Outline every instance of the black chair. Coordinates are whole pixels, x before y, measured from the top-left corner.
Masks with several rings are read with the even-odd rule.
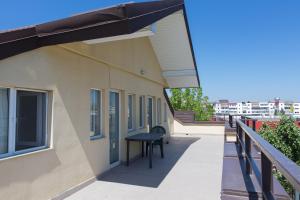
[[[156,127],[152,127],[149,134],[162,134],[164,136],[166,133],[166,131],[164,127],[160,126],[154,126]],[[164,157],[163,148],[163,138],[162,136],[161,140],[156,141],[152,143],[152,149],[153,151],[153,146],[158,145],[160,146],[161,155],[162,159]],[[146,147],[146,155],[148,155],[149,142],[148,144],[147,142]]]

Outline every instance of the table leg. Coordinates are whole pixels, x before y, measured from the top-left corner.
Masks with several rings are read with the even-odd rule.
[[[149,142],[149,168],[152,168],[152,159],[153,145],[152,146],[153,142],[151,142],[153,141]]]
[[[142,141],[142,157],[144,157],[144,141]]]
[[[161,139],[160,149],[161,153],[161,158],[164,158],[164,152],[163,143],[163,139]]]
[[[130,146],[130,142],[131,141],[127,140],[127,163],[126,161],[127,165],[128,167],[129,165],[129,156]]]

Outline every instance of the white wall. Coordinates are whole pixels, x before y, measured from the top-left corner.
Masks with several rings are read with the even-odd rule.
[[[206,135],[224,135],[225,133],[225,126],[223,125],[204,124],[199,125],[191,124],[183,124],[175,119],[174,120],[174,134],[177,135],[190,135],[195,136],[203,134]]]

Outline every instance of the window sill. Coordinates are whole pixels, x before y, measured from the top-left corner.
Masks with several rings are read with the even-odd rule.
[[[16,152],[12,154],[8,154],[1,156],[0,154],[0,162],[5,161],[11,160],[12,159],[19,158],[32,155],[37,154],[44,152],[46,152],[54,150],[54,148],[52,147],[37,147],[39,148],[28,149],[26,152],[25,150],[18,152]]]
[[[91,136],[90,139],[91,141],[95,140],[99,140],[105,138],[105,136],[103,135],[98,135],[96,136]]]

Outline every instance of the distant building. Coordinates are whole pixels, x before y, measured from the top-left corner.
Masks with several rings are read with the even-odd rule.
[[[218,100],[220,101],[214,103],[214,107],[216,115],[217,114],[238,114],[253,115],[265,117],[272,117],[277,114],[275,113],[280,113],[280,112],[285,114],[294,116],[295,117],[300,118],[300,102],[283,101],[279,98],[275,98],[273,101],[261,102],[231,102],[228,100]]]

